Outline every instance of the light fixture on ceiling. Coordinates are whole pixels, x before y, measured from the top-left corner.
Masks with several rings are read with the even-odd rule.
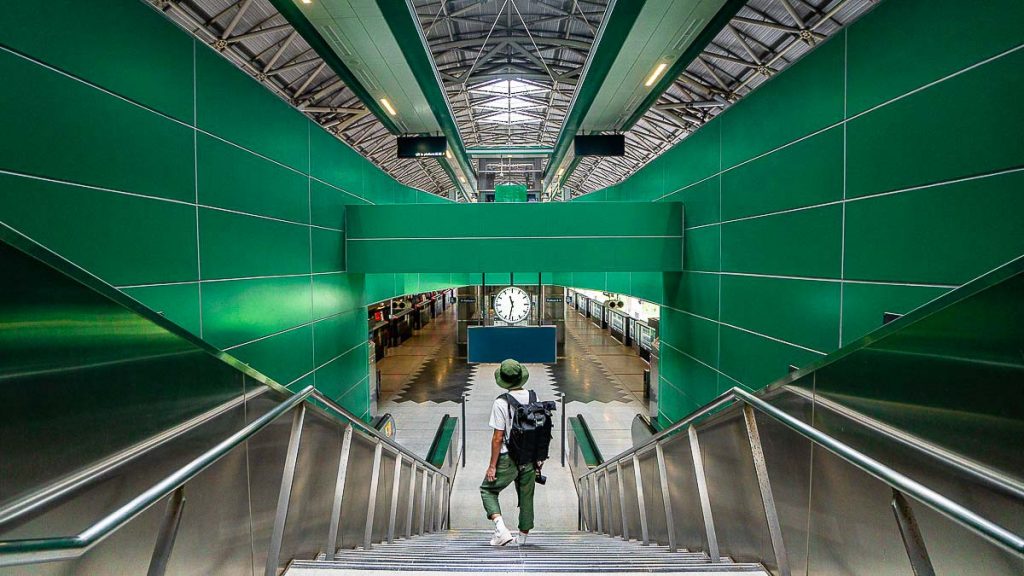
[[[657,66],[647,79],[645,83],[645,87],[651,87],[661,76],[667,68],[667,63],[662,62]]]
[[[380,103],[388,112],[391,116],[395,116],[397,113],[387,98],[380,98]]]
[[[302,3],[307,5],[312,4],[312,0],[302,0]]]
[[[564,172],[564,166],[557,171],[557,176],[560,177],[561,177]]]
[[[465,183],[466,181],[465,177],[461,175],[460,174],[458,178],[460,182]]]
[[[450,150],[446,148],[445,153],[446,158],[450,160],[453,158],[452,154]]]

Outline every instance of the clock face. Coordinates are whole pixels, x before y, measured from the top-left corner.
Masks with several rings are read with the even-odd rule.
[[[510,324],[516,324],[528,318],[531,310],[532,304],[530,296],[523,289],[513,286],[501,290],[494,298],[494,306],[495,312],[500,319]]]

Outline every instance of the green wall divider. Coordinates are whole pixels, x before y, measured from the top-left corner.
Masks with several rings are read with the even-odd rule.
[[[349,270],[355,272],[478,272],[482,270],[632,271],[677,271],[682,269],[683,243],[683,209],[681,203],[658,203],[639,202],[617,204],[612,212],[607,205],[564,203],[494,203],[476,204],[351,206],[347,216],[346,249]]]
[[[685,270],[663,275],[661,287],[641,296],[614,275],[562,278],[567,285],[633,293],[662,304],[660,410],[665,421],[675,421],[734,385],[755,390],[786,374],[789,365],[804,365],[880,327],[884,312],[904,313],[1024,253],[1024,142],[1019,129],[1024,123],[1024,3],[1014,0],[973,3],[920,0],[887,0],[620,184],[577,198],[575,202],[678,201],[687,206]]]
[[[0,76],[10,79],[0,97],[0,221],[24,233],[155,310],[283,384],[295,389],[312,383],[353,412],[368,418],[366,303],[406,293],[447,287],[451,276],[347,274],[343,242],[345,210],[359,204],[448,202],[443,198],[401,185],[141,0],[55,0],[44,4],[18,3],[3,6],[3,20],[19,24],[0,28]]]

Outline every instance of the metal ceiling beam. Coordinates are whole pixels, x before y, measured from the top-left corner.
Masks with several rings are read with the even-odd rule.
[[[613,0],[609,6],[583,72],[581,83],[571,101],[569,110],[563,123],[555,147],[555,151],[543,177],[545,188],[565,156],[571,143],[605,80],[611,67],[642,9],[646,0]]]
[[[448,141],[456,161],[469,182],[462,183],[451,174],[453,186],[460,189],[467,184],[471,189],[475,184],[475,172],[454,118],[450,104],[443,88],[443,83],[435,67],[413,6],[407,2],[400,2],[396,0],[377,0],[377,4],[402,52],[432,112]]]
[[[269,0],[274,7],[291,25],[346,85],[387,129],[391,134],[398,134],[400,130],[387,113],[372,96],[327,43],[292,0]]]

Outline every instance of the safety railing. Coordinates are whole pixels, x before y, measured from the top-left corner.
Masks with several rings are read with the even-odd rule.
[[[739,388],[732,388],[714,400],[652,437],[646,442],[606,460],[603,464],[584,473],[577,479],[584,522],[588,530],[638,539],[646,544],[653,540],[667,543],[670,549],[676,550],[679,530],[675,517],[679,511],[673,500],[688,499],[697,501],[702,518],[693,524],[703,524],[702,543],[710,559],[720,558],[720,549],[704,459],[717,456],[701,445],[702,435],[714,433],[711,427],[736,418],[734,403],[738,404],[762,506],[775,563],[780,574],[789,575],[791,571],[755,413],[763,415],[892,488],[891,509],[915,574],[933,573],[924,540],[910,502],[917,501],[1016,556],[1024,556],[1024,538],[868,455],[795,417],[764,399]],[[673,469],[691,468],[693,480],[669,476],[670,463]],[[669,462],[665,453],[671,448],[674,456],[688,451],[691,462]],[[679,494],[683,484],[692,486],[697,494]],[[945,457],[924,447],[918,449],[941,460]],[[738,473],[745,468],[734,460],[729,460]],[[709,427],[698,429],[698,423],[706,419]],[[985,477],[986,471],[978,469],[974,476]],[[991,477],[992,484],[1000,481]]]
[[[4,540],[0,542],[0,566],[24,565],[72,559],[81,556],[154,505],[169,496],[167,510],[160,528],[148,572],[152,576],[164,574],[175,542],[184,506],[186,487],[212,465],[288,413],[293,415],[266,564],[266,575],[272,576],[277,574],[305,420],[310,406],[322,407],[333,416],[329,422],[344,425],[326,548],[332,553],[336,550],[349,468],[358,464],[351,455],[354,436],[370,441],[374,447],[362,545],[366,549],[374,542],[439,530],[446,524],[451,477],[358,419],[310,386],[287,398],[265,413],[74,536]],[[383,463],[390,458],[393,477],[391,494],[384,499],[389,508],[386,535],[374,539],[375,518]],[[60,495],[65,496],[89,484],[93,479],[81,476],[76,485],[64,485]],[[403,483],[409,488],[404,492],[399,491],[405,466],[409,468],[411,476]],[[116,467],[116,463],[93,472],[98,475]],[[170,438],[161,439],[161,445],[184,433],[187,429]],[[137,455],[131,452],[124,459],[131,460]],[[400,507],[406,512],[402,518],[398,514]]]

